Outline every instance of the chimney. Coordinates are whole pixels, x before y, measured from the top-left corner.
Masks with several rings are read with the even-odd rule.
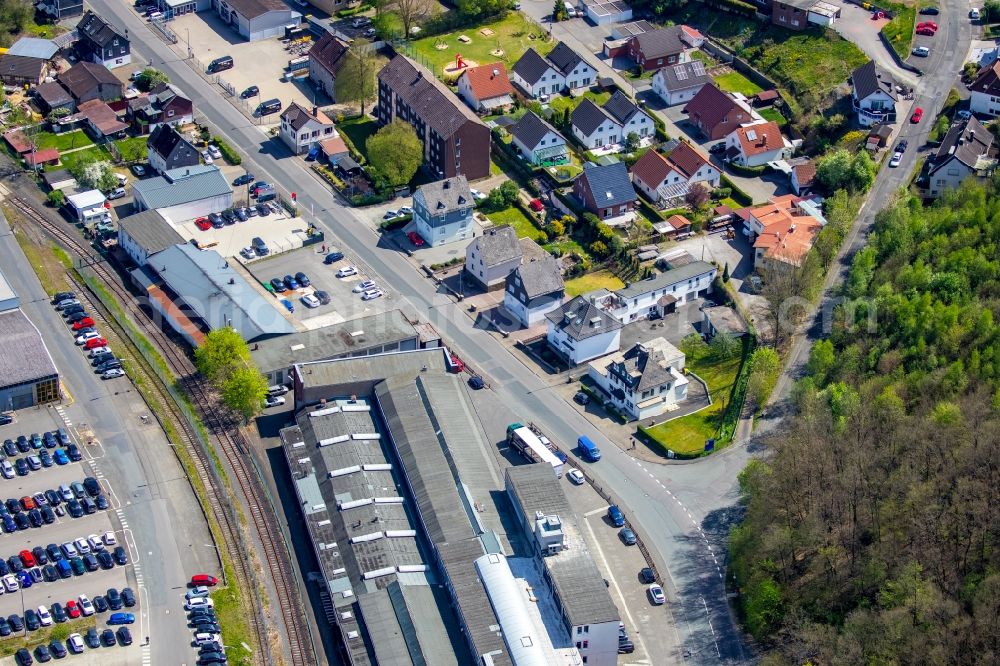
[[[449,180],[445,180],[443,183],[443,189],[446,189],[444,190],[450,189],[450,184],[451,184]]]
[[[499,70],[495,68],[492,71],[492,77],[490,78],[498,77],[499,75]]]
[[[312,115],[315,117],[319,116],[318,115],[318,106],[313,106],[312,109]]]

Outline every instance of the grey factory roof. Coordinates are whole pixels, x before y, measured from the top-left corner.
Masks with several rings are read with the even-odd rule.
[[[383,313],[375,314],[340,323],[261,341],[251,347],[251,356],[260,370],[266,372],[290,367],[295,364],[334,358],[364,352],[369,349],[396,346],[405,341],[418,339],[418,332],[400,310],[393,310]]]
[[[600,334],[621,329],[623,325],[615,318],[609,315],[590,301],[582,296],[577,296],[545,316],[555,328],[560,329],[572,340],[580,341]]]
[[[211,165],[197,165],[168,170],[161,176],[136,181],[133,186],[133,191],[136,197],[141,197],[147,207],[155,209],[175,206],[223,195],[233,192],[230,185],[217,166]]]
[[[870,60],[865,64],[852,71],[851,80],[854,90],[855,99],[861,100],[877,92],[882,91],[895,101],[897,97],[894,82],[888,73],[881,69],[874,61]]]
[[[0,311],[7,311],[19,307],[20,303],[20,298],[11,286],[0,270]]]
[[[516,74],[526,81],[528,84],[533,85],[538,82],[539,78],[550,68],[555,69],[554,65],[532,48],[528,48],[512,69],[512,73]]]
[[[523,256],[522,248],[518,240],[517,234],[513,227],[505,225],[498,227],[493,227],[486,230],[474,241],[479,249],[483,264],[487,267],[493,267],[519,258]]]
[[[149,254],[154,254],[171,246],[184,243],[184,238],[155,210],[147,210],[119,219],[119,229],[122,230]]]
[[[37,328],[19,308],[0,312],[0,336],[5,352],[0,354],[0,386],[7,387],[57,376],[58,372]]]
[[[444,371],[448,368],[444,348],[430,348],[380,355],[376,357],[368,356],[345,358],[296,364],[296,373],[304,389],[323,394],[327,397],[338,397],[353,393],[366,394],[371,392],[375,384],[388,377],[399,375],[417,376],[425,367],[429,371]]]
[[[548,515],[557,515],[562,521],[566,542],[572,542],[570,549],[542,559],[567,620],[574,626],[616,621],[620,619],[620,615],[610,596],[608,589],[579,531],[577,518],[567,500],[562,487],[550,465],[538,463],[507,468],[508,485],[525,515],[534,517],[536,510]]]
[[[511,666],[512,662],[499,628],[499,623],[475,566],[474,561],[487,552],[480,538],[474,537],[465,540],[437,545],[438,556],[460,608],[460,612],[476,657],[492,653],[493,666]]]
[[[414,198],[422,201],[425,209],[432,215],[443,215],[461,209],[469,207],[473,202],[470,186],[464,174],[426,184],[419,187]]]
[[[637,196],[629,177],[627,166],[622,161],[605,165],[591,165],[585,166],[583,173],[577,177],[586,179],[596,205],[600,208],[610,207],[637,200]]]
[[[550,131],[561,137],[556,129],[532,112],[528,111],[520,120],[509,129],[511,135],[515,138],[529,150],[533,150],[546,135]]]
[[[615,292],[617,296],[623,299],[634,298],[646,293],[668,287],[682,281],[691,279],[716,269],[713,265],[703,261],[696,261],[672,270],[666,271],[648,279],[636,282]]]
[[[240,15],[250,20],[254,19],[272,11],[290,11],[289,6],[280,0],[227,0],[227,3]]]
[[[605,120],[609,119],[608,114],[587,97],[574,110],[571,115],[571,122],[573,126],[577,128],[586,136],[592,134]]]
[[[49,60],[55,55],[58,50],[58,46],[51,40],[31,37],[22,37],[12,44],[6,54]]]
[[[183,300],[212,330],[231,325],[247,342],[263,337],[294,332],[294,327],[277,309],[247,283],[245,279],[230,266],[227,260],[213,250],[200,250],[188,243],[169,247],[151,256],[148,262],[167,286]]]
[[[550,256],[524,263],[511,272],[508,281],[518,276],[523,284],[526,295],[530,299],[564,289],[565,285],[560,270],[559,263]]]
[[[432,665],[448,666],[467,663],[466,648],[461,642],[458,626],[450,612],[444,617],[425,611],[429,607],[448,608],[449,600],[445,591],[430,585],[408,585],[397,580],[382,593],[365,595],[359,598],[364,624],[370,636],[377,664],[399,666],[410,664],[415,666]]]

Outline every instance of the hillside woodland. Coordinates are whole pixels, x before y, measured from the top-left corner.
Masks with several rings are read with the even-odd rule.
[[[739,584],[745,626],[763,643],[766,664],[1000,664],[1000,327],[1000,183],[967,184],[929,208],[905,195],[879,215],[869,246],[855,256],[832,337],[812,348],[808,376],[797,384],[794,397],[798,413],[771,443],[773,456],[746,468],[740,482],[748,502],[746,519],[731,535],[732,566]]]

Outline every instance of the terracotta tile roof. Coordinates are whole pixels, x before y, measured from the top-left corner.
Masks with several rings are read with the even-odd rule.
[[[684,33],[689,37],[696,40],[699,39],[704,39],[703,34],[698,30],[687,25],[681,25],[680,27],[683,33]]]
[[[728,114],[739,107],[735,99],[723,92],[713,84],[707,84],[701,88],[692,100],[687,104],[685,111],[690,118],[700,118],[702,126],[709,132],[726,118]]]
[[[513,95],[513,90],[504,63],[499,62],[466,69],[462,76],[467,78],[470,87],[477,100],[481,101],[505,95]]]
[[[672,168],[668,160],[655,150],[649,150],[638,160],[634,164],[631,169],[633,178],[641,182],[650,188],[655,189],[659,187],[670,172]]]
[[[319,142],[319,146],[326,155],[329,156],[350,152],[345,142],[342,137],[338,136],[338,137],[327,139]]]
[[[810,215],[801,213],[797,206],[802,199],[793,195],[785,195],[773,199],[770,203],[750,209],[750,214],[763,226],[763,230],[755,241],[754,248],[765,250],[764,257],[774,260],[799,265],[812,246],[816,236],[822,228],[820,221]]]
[[[151,300],[158,302],[163,313],[168,317],[190,337],[199,346],[205,342],[205,335],[190,319],[159,286],[152,285],[147,289],[147,293]]]
[[[780,129],[774,121],[767,122],[738,128],[735,131],[744,156],[748,157],[774,150],[783,146],[784,142]]]
[[[695,175],[699,169],[706,165],[710,165],[709,159],[688,143],[682,141],[667,155],[667,160],[689,179]]]
[[[690,228],[691,224],[690,220],[684,216],[676,213],[666,220],[674,229],[679,231],[686,228]]]
[[[816,175],[816,165],[812,161],[794,166],[793,168],[799,187],[808,187],[814,183]]]
[[[128,126],[119,120],[115,111],[106,103],[98,99],[82,102],[78,107],[78,114],[86,118],[104,135],[110,135],[125,130]]]

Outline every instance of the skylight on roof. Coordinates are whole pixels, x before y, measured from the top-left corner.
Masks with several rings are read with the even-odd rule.
[[[747,138],[752,141],[756,140],[757,136],[756,131],[751,129],[747,131]]]

